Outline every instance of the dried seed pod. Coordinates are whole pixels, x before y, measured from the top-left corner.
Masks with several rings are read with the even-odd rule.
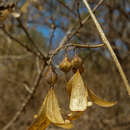
[[[65,57],[60,64],[59,67],[63,72],[69,72],[71,69],[71,62],[69,60],[67,56],[65,56]]]
[[[45,74],[45,78],[49,84],[54,85],[55,84],[57,79],[57,75],[56,72],[55,72],[53,67],[52,66],[51,64],[49,67],[48,65],[48,67]]]
[[[116,104],[118,103],[115,101],[112,102],[108,101],[105,100],[97,96],[92,90],[87,88],[88,92],[88,95],[93,102],[98,105],[104,107],[111,107],[115,105]]]
[[[77,69],[81,67],[82,63],[82,59],[76,54],[75,55],[71,62],[72,68],[73,68]]]
[[[69,92],[70,94],[70,102],[69,107],[71,111],[85,111],[87,109],[88,99],[88,94],[87,94],[85,86],[82,78],[78,69],[77,71],[68,82],[67,85],[67,91],[71,91]]]
[[[73,67],[72,70],[75,74],[78,69],[80,73],[83,73],[84,72],[84,68],[82,64],[80,64],[82,65],[78,67],[80,68],[77,68]]]

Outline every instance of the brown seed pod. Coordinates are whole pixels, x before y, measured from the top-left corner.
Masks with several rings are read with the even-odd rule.
[[[55,72],[53,67],[52,66],[51,64],[49,67],[48,65],[48,67],[45,74],[45,78],[49,84],[54,85],[55,84],[57,80],[57,76],[56,72]]]
[[[69,72],[71,69],[71,63],[66,55],[60,64],[59,67],[63,72]]]
[[[79,72],[82,73],[84,72],[84,68],[82,63],[81,66],[78,68],[73,67],[72,70],[75,74],[79,68]]]
[[[81,67],[82,63],[82,59],[76,54],[75,55],[71,62],[72,68],[73,68],[77,69]]]

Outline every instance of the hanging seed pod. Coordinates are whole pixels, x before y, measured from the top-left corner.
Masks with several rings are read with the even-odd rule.
[[[82,63],[82,59],[76,54],[75,55],[71,62],[72,68],[73,68],[77,69],[81,67]]]
[[[84,72],[84,68],[82,64],[80,64],[82,65],[78,68],[73,67],[72,70],[75,74],[77,70],[78,69],[80,73],[83,73]]]
[[[60,64],[59,67],[63,72],[69,72],[71,69],[71,63],[66,55]]]
[[[54,85],[55,84],[57,79],[57,75],[56,72],[55,72],[53,67],[52,66],[51,64],[49,67],[48,65],[48,67],[45,74],[45,78],[49,84]]]

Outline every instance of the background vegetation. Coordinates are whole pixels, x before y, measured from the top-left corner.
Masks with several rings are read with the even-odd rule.
[[[0,22],[5,24],[5,31],[1,27],[0,34],[0,118],[0,130],[6,130],[7,125],[13,118],[20,109],[22,105],[28,97],[31,92],[27,89],[31,90],[35,84],[36,78],[39,72],[39,68],[44,65],[44,57],[39,59],[36,55],[39,55],[38,49],[44,56],[54,51],[63,41],[68,31],[73,32],[79,27],[78,31],[71,35],[67,35],[70,37],[65,41],[67,42],[91,44],[95,44],[102,43],[97,30],[91,18],[89,18],[85,24],[81,26],[81,21],[89,14],[82,1],[76,0],[30,0],[28,5],[24,6],[25,0],[17,0],[17,7],[19,12],[22,6],[20,21],[10,15],[8,17],[5,22]],[[94,105],[87,110],[78,120],[74,121],[75,126],[72,130],[130,130],[130,99],[127,93],[122,80],[107,49],[104,46],[103,48],[89,49],[78,49],[79,54],[83,59],[85,72],[83,73],[83,77],[89,88],[92,88],[97,95],[111,101],[118,101],[117,105],[111,108],[102,108]],[[118,58],[130,83],[130,9],[130,0],[104,0],[104,2],[96,9],[95,14],[99,21]],[[44,78],[44,72],[31,99],[24,109],[16,119],[9,127],[8,130],[22,130],[27,129],[34,119],[33,116],[37,113],[44,98],[49,88],[49,86]],[[58,80],[56,84],[55,90],[63,112],[68,112],[68,96],[65,89],[65,74],[57,69],[58,76]],[[54,57],[53,65],[57,66],[63,58],[63,50]],[[94,8],[100,0],[87,0],[92,8]],[[47,129],[50,130],[61,129],[52,125]],[[73,56],[73,50],[70,50],[69,55],[71,59]],[[23,47],[15,40],[16,38],[25,46]],[[71,71],[67,76],[68,80],[71,76]],[[31,52],[26,50],[29,50],[25,48],[30,48]],[[15,39],[12,38],[8,36],[13,36]],[[12,2],[12,0],[8,1],[5,2]]]

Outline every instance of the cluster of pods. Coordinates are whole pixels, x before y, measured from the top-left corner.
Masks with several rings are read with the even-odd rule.
[[[73,127],[72,120],[74,120],[78,119],[92,102],[100,106],[105,107],[110,107],[116,104],[116,102],[111,102],[104,100],[97,96],[95,94],[91,89],[87,88],[87,86],[84,82],[82,77],[81,74],[84,70],[83,67],[83,63],[81,58],[76,54],[75,55],[71,61],[69,59],[67,56],[67,54],[59,65],[60,70],[66,73],[72,70],[73,71],[73,75],[70,79],[66,84],[66,89],[70,98],[69,107],[69,108],[71,112],[66,117],[66,119],[62,116],[60,107],[58,101],[58,100],[54,91],[54,84],[56,83],[57,79],[57,75],[54,70],[52,65],[48,66],[48,69],[45,75],[47,75],[45,77],[47,81],[50,85],[51,86],[44,100],[40,110],[35,120],[31,126],[28,130],[45,130],[51,123],[59,127],[66,128],[64,129],[69,129]],[[90,102],[87,100],[91,100],[91,102]]]

